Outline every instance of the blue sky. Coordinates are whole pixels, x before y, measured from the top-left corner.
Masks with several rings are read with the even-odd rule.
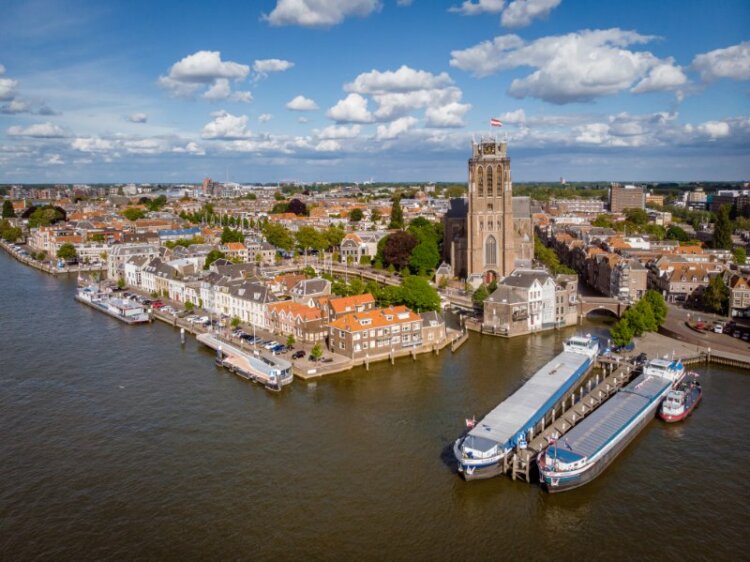
[[[90,2],[57,0],[1,1],[0,29],[0,182],[200,181],[204,176],[237,181],[465,181],[470,141],[483,135],[507,136],[516,180],[750,180],[750,3],[743,1],[596,2],[585,0],[269,0],[253,2]],[[490,131],[489,118],[501,117],[504,127]]]

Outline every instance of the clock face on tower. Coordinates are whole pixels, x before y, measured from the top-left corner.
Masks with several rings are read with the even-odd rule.
[[[495,154],[495,144],[493,143],[484,143],[483,146],[482,150],[483,154],[487,155],[488,154]]]

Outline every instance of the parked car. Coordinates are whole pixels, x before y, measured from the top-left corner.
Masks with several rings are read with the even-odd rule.
[[[331,357],[325,357],[320,360],[321,363],[329,363],[333,362],[333,358]]]
[[[270,350],[279,345],[280,345],[279,342],[275,341],[271,341],[262,346],[265,348],[265,349]]]
[[[278,354],[283,353],[285,353],[287,350],[286,346],[280,344],[271,348],[271,351]]]
[[[305,351],[303,350],[298,350],[292,354],[292,359],[299,359],[304,357],[305,355]]]

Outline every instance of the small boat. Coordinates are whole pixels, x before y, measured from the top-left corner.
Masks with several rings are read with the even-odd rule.
[[[700,402],[702,395],[702,388],[695,376],[691,376],[689,379],[679,385],[675,390],[671,390],[667,395],[660,408],[659,413],[659,417],[666,422],[676,422],[684,420]]]

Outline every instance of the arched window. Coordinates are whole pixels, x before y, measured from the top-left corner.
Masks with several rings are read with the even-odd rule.
[[[493,195],[493,171],[492,166],[488,166],[487,171],[487,193],[488,197],[492,197]]]
[[[494,236],[490,235],[485,242],[485,265],[496,265],[497,261],[497,247],[496,240]]]
[[[493,223],[492,219],[489,219],[488,224],[488,230],[491,231],[493,230]]]
[[[477,177],[478,195],[479,197],[483,197],[484,193],[483,173],[483,169],[481,166],[477,168]]]

